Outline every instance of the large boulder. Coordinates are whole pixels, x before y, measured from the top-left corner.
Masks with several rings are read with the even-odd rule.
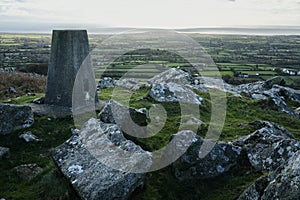
[[[142,85],[141,85],[137,79],[131,78],[127,79],[123,78],[125,79],[121,79],[115,82],[115,84],[116,86],[124,88],[130,90],[135,91],[140,89]]]
[[[53,150],[52,154],[55,161],[62,172],[73,186],[82,199],[96,200],[127,199],[132,192],[138,187],[144,184],[144,177],[142,173],[151,166],[151,154],[143,150],[138,146],[124,137],[122,131],[114,124],[107,124],[95,119],[90,119],[84,126],[78,135],[74,135],[65,143]],[[137,172],[140,168],[141,173]]]
[[[148,80],[148,83],[152,85],[162,83],[167,83],[171,82],[176,83],[180,85],[191,84],[193,83],[193,77],[188,73],[183,71],[183,70],[175,68],[172,68],[159,74]]]
[[[176,161],[172,164],[172,168],[175,174],[175,177],[181,180],[188,179],[201,179],[212,178],[217,176],[223,173],[228,171],[229,169],[237,164],[238,160],[242,154],[242,148],[229,143],[221,142],[214,143],[208,140],[204,140],[200,137],[195,135],[195,137],[192,143],[188,148],[186,152]],[[202,152],[205,151],[205,146],[214,145],[211,151],[204,157],[202,156]],[[178,147],[187,148],[183,145],[179,144]],[[176,135],[173,135],[172,138],[176,137]],[[187,133],[190,131],[186,131]],[[204,149],[200,149],[203,147]]]
[[[300,194],[300,189],[299,191],[300,183],[300,153],[299,151],[293,155],[289,160],[276,170],[276,175],[272,174],[269,176],[260,178],[253,184],[241,194],[238,200],[267,200],[271,199],[294,200],[299,200]]]
[[[34,121],[34,118],[33,113],[30,107],[28,106],[21,106],[6,104],[0,104],[0,135],[5,135],[9,134],[14,131],[22,129],[27,128],[33,125]]]
[[[300,194],[300,189],[299,191],[300,183],[300,152],[297,152],[285,165],[284,169],[274,178],[276,179],[271,180],[267,187],[265,189],[263,194],[261,198],[262,200],[277,199],[299,200]]]
[[[123,121],[125,124],[130,120],[132,119],[135,123],[141,126],[146,126],[147,124],[147,112],[145,108],[140,109],[136,109],[129,107],[124,106],[115,101],[111,100],[106,105],[101,111],[99,114],[99,117],[103,122],[116,124],[118,122],[119,125],[121,125]]]
[[[249,124],[260,129],[251,134],[240,138],[234,141],[233,143],[244,148],[251,164],[256,170],[269,172],[277,169],[281,165],[291,158],[300,148],[300,143],[294,139],[294,136],[288,131],[279,125],[270,122],[262,121],[257,121]]]
[[[199,105],[203,103],[203,99],[188,88],[182,85],[177,84],[177,83],[170,82],[168,83],[164,83],[154,84],[151,89],[149,93],[151,97],[155,100],[159,102],[178,102],[182,103],[195,104]]]

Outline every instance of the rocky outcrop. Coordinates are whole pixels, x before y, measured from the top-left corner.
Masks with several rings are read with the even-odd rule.
[[[242,153],[242,148],[229,143],[221,142],[217,142],[215,145],[212,141],[204,140],[200,137],[195,135],[195,137],[192,143],[184,154],[176,161],[172,164],[172,168],[174,172],[176,178],[181,180],[186,179],[201,179],[212,178],[217,176],[228,171],[232,167],[236,165]],[[201,155],[201,148],[205,145],[209,145],[214,146],[210,152],[204,157]],[[177,146],[182,146],[182,143]],[[174,134],[173,137],[177,137]]]
[[[176,83],[170,82],[168,83],[162,83],[153,85],[149,93],[151,97],[155,100],[159,102],[176,102],[194,104],[200,105],[203,101],[203,99],[188,88],[178,84]]]
[[[276,169],[281,165],[289,160],[300,148],[300,143],[295,140],[292,134],[279,125],[270,122],[262,121],[257,121],[249,124],[259,128],[258,130],[251,134],[240,138],[234,141],[233,143],[244,148],[251,164],[256,170],[261,171],[272,171]]]
[[[254,99],[266,99],[270,98],[278,108],[281,112],[286,113],[294,117],[299,117],[299,113],[298,115],[293,109],[289,108],[286,102],[287,99],[300,103],[300,92],[290,88],[274,84],[280,82],[281,79],[277,77],[274,78],[266,81],[261,81],[253,83],[245,84],[240,85],[235,88],[241,92],[239,93],[244,93],[250,97]]]
[[[265,188],[266,188],[267,184],[268,184],[267,177],[260,177],[256,182],[249,187],[239,196],[238,200],[260,200]]]
[[[208,77],[196,77],[193,85],[191,85],[193,89],[195,89],[199,90],[203,92],[209,92],[210,89],[214,89],[219,90],[225,92],[231,93],[236,96],[240,96],[240,92],[236,87],[229,84],[222,80],[221,78],[219,79]]]
[[[274,172],[268,177],[264,177],[259,179],[252,185],[248,189],[244,191],[238,199],[241,200],[259,200],[280,199],[295,200],[299,200],[300,194],[300,189],[299,191],[300,183],[300,152],[296,152],[294,156],[290,158],[287,162]]]
[[[191,84],[193,83],[193,78],[189,73],[182,71],[184,70],[173,68],[170,69],[160,74],[159,74],[148,80],[148,82],[151,86],[152,85],[163,83],[167,83],[172,82],[180,85]]]
[[[30,107],[28,106],[19,106],[7,104],[0,104],[0,135],[5,135],[9,134],[14,131],[22,129],[27,128],[33,125],[34,122],[34,118],[33,113]]]
[[[10,156],[10,149],[5,147],[0,147],[0,160],[4,159],[8,159]]]
[[[130,194],[138,187],[144,184],[143,174],[137,173],[135,169],[147,170],[151,165],[151,154],[143,150],[138,146],[132,142],[124,138],[121,130],[114,124],[107,124],[95,119],[90,119],[84,126],[78,135],[72,136],[67,142],[53,150],[52,154],[55,161],[62,172],[71,183],[82,199],[87,199],[91,200],[96,199],[106,200],[117,199],[127,199]]]
[[[115,87],[115,81],[110,77],[105,77],[100,81],[99,82],[97,86],[97,89],[101,90],[102,89],[111,88]]]
[[[300,189],[299,191],[300,183],[300,152],[297,152],[285,165],[284,169],[274,178],[276,179],[270,180],[270,181],[268,185],[265,189],[261,198],[262,200],[277,199],[281,199],[298,200],[300,196]]]

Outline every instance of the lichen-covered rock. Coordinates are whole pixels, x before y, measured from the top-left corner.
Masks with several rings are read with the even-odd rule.
[[[231,93],[236,96],[240,96],[240,91],[235,88],[235,86],[233,86],[225,82],[220,78],[220,79],[208,77],[204,77],[203,76],[195,78],[194,84],[191,86],[195,89],[199,90],[203,92],[209,92],[209,89],[214,89],[219,90],[225,92]]]
[[[10,156],[10,149],[5,147],[0,147],[0,160],[3,159],[8,159]]]
[[[202,98],[186,87],[183,86],[172,82],[168,82],[170,83],[162,83],[153,85],[149,93],[151,97],[155,100],[159,102],[177,102],[184,103],[195,104],[199,105],[202,104],[203,100]]]
[[[14,131],[22,129],[27,128],[33,125],[34,121],[33,113],[30,107],[28,106],[21,106],[6,104],[0,104],[0,133],[1,135],[5,135],[9,134]]]
[[[136,109],[124,106],[116,102],[111,100],[106,105],[101,111],[99,114],[99,117],[103,122],[116,124],[117,121],[119,126],[121,126],[127,124],[129,120],[132,120],[137,124],[141,126],[146,126],[147,124],[147,114],[146,109]]]
[[[266,188],[267,184],[268,184],[267,177],[260,177],[257,181],[248,188],[239,196],[238,200],[260,200],[265,188]]]
[[[299,200],[300,194],[300,189],[299,191],[300,185],[300,152],[297,152],[294,156],[290,158],[288,162],[285,165],[284,169],[278,174],[274,180],[271,180],[267,187],[265,189],[263,194],[261,198],[262,200],[277,199],[295,200]]]
[[[17,176],[24,180],[28,180],[32,178],[38,174],[42,172],[42,168],[38,166],[38,165],[34,163],[35,164],[26,164],[18,166],[12,169],[16,172]]]
[[[115,84],[116,86],[124,88],[135,91],[140,89],[142,85],[139,82],[139,81],[133,78],[129,78],[131,79],[121,79],[115,82]]]
[[[116,84],[114,80],[110,77],[105,77],[100,81],[99,82],[97,88],[100,89],[111,88],[115,87]]]
[[[173,170],[175,174],[175,177],[181,180],[184,179],[190,179],[194,178],[199,179],[212,178],[217,176],[223,173],[228,171],[229,169],[237,164],[238,160],[242,153],[242,148],[233,145],[229,143],[222,142],[218,142],[215,144],[212,142],[203,140],[201,137],[195,135],[195,137],[191,145],[189,146],[187,151],[176,161],[172,165]],[[215,145],[210,152],[204,157],[201,156],[201,148],[205,141],[207,146],[208,144]],[[184,144],[178,144],[179,148],[181,146],[185,148]],[[173,137],[177,137],[174,134]]]
[[[282,127],[274,123],[263,121],[256,121],[249,124],[259,129],[253,133],[249,135],[242,137],[238,139],[233,142],[235,145],[242,146],[245,150],[251,164],[256,170],[263,171],[272,171],[276,169],[281,165],[291,158],[300,148],[300,143],[294,139],[293,135]]]
[[[52,154],[55,161],[62,172],[73,186],[82,199],[95,200],[128,199],[129,195],[138,187],[144,184],[143,174],[137,172],[138,168],[142,172],[151,167],[151,154],[143,150],[138,146],[132,142],[124,138],[121,130],[114,124],[106,124],[95,119],[90,119],[84,126],[78,135],[72,136],[67,142],[53,150]]]
[[[281,86],[275,84],[282,79],[278,78],[275,78],[265,82],[261,81],[252,83],[244,84],[237,86],[236,89],[241,92],[239,93],[244,93],[251,97],[255,99],[266,99],[270,98],[278,108],[281,112],[288,114],[294,117],[299,117],[299,114],[298,114],[286,104],[286,100],[289,99],[296,102],[300,103],[300,92],[290,88]]]
[[[170,69],[160,74],[159,74],[148,80],[148,83],[152,85],[156,84],[174,82],[172,83],[176,83],[180,85],[191,84],[193,83],[193,78],[189,73],[182,71],[184,70],[173,68]]]
[[[300,183],[300,151],[296,152],[289,160],[278,168],[275,173],[271,173],[268,177],[264,177],[259,179],[252,185],[242,193],[238,200],[268,200],[272,199],[289,200],[299,200],[300,194],[300,189],[299,191]]]

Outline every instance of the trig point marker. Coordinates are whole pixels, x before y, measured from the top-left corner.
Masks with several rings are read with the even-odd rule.
[[[92,84],[94,80],[91,80],[94,78],[89,55],[89,46],[87,32],[86,30],[54,30],[52,36],[52,41],[50,61],[49,63],[48,72],[47,86],[46,90],[45,103],[58,106],[72,107],[72,95],[74,83],[78,72],[82,64],[85,63],[83,66],[86,72],[85,77],[82,77],[83,84],[85,88],[79,90],[82,94],[82,98],[86,98],[88,96],[95,99],[95,93],[91,94],[92,89],[84,89],[88,87],[93,87]]]

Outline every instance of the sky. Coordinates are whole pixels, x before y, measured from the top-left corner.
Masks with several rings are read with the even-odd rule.
[[[181,28],[204,27],[221,27],[274,26],[300,26],[300,0],[147,0],[50,0],[0,0],[0,26],[4,27],[25,26],[31,26],[55,23],[76,24],[91,24],[106,27],[131,27],[164,28]]]

